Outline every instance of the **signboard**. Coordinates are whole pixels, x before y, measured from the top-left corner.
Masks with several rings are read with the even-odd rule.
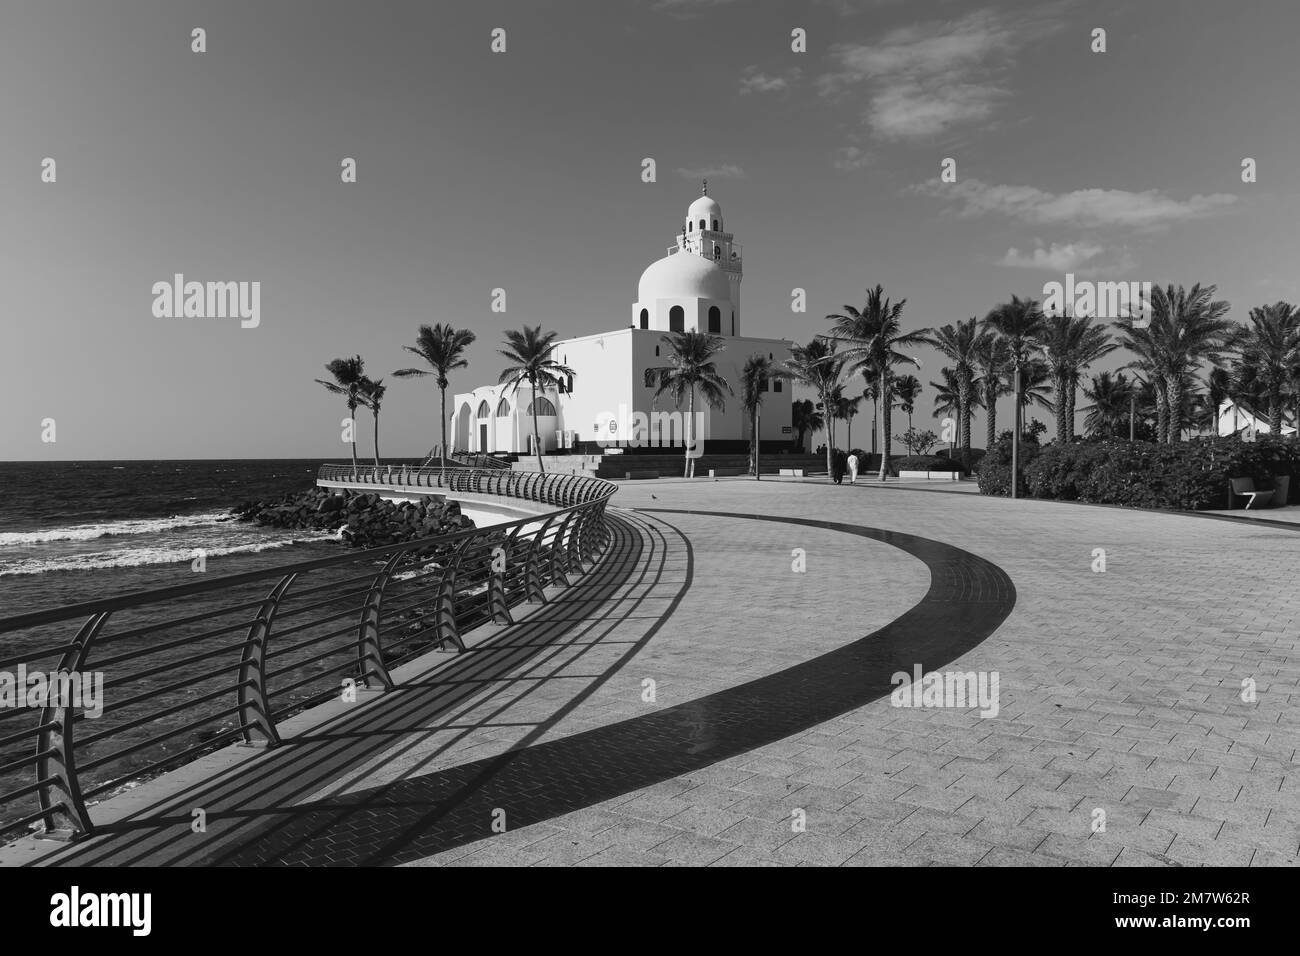
[[[793,434],[793,426],[782,426],[782,434]]]

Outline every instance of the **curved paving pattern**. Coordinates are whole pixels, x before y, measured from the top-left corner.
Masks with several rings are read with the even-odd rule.
[[[888,625],[849,644],[801,664],[691,702],[538,745],[365,791],[296,807],[287,823],[256,835],[239,848],[209,857],[203,862],[230,865],[388,864],[414,860],[490,836],[494,809],[503,808],[513,831],[704,767],[813,727],[890,693],[892,673],[921,664],[925,670],[936,669],[977,645],[996,629],[1015,605],[1015,590],[1009,577],[992,562],[941,542],[900,533],[831,522],[730,513],[708,513],[713,517],[767,521],[827,530],[877,540],[921,559],[931,572],[931,586],[922,601]]]

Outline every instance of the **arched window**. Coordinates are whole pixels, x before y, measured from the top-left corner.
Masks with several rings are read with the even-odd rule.
[[[540,397],[533,402],[530,402],[526,413],[530,416],[534,414],[534,407],[538,416],[556,416],[556,411],[554,406],[546,397]]]
[[[688,222],[688,232],[693,232],[694,225],[693,222]]]
[[[572,394],[573,390],[573,382],[574,380],[572,375],[567,375],[567,389],[568,393]]]
[[[731,314],[731,335],[736,335],[736,327],[735,314],[734,309]]]
[[[708,332],[714,334],[721,334],[721,323],[720,308],[713,306],[708,309]]]
[[[706,229],[706,220],[702,219],[699,222],[699,228],[702,230]]]
[[[717,220],[712,220],[712,231],[718,231],[719,227]]]
[[[782,392],[782,381],[779,379],[775,380],[773,388],[775,392]]]
[[[491,414],[491,410],[489,405],[486,400],[483,400],[478,407],[477,412],[477,418],[488,418]]]
[[[670,331],[679,332],[684,331],[684,309],[680,306],[673,306],[670,310]]]
[[[649,325],[649,314],[648,309],[643,308],[640,312],[639,316],[640,328],[644,330],[648,329]]]
[[[510,413],[510,408],[508,400],[503,397],[500,401],[495,414],[499,417],[507,417]]]
[[[720,260],[721,256],[721,251],[720,246],[715,244],[713,249],[714,255],[715,260]]]

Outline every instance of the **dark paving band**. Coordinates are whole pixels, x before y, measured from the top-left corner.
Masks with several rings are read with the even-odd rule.
[[[793,735],[888,695],[895,671],[933,670],[969,651],[993,633],[1013,609],[1017,593],[1009,577],[990,561],[941,542],[906,534],[825,521],[732,513],[647,509],[647,513],[703,515],[811,527],[868,538],[893,546],[923,561],[932,573],[929,591],[919,603],[886,626],[847,645],[777,673],[663,710],[419,777],[292,808],[290,821],[242,839],[238,848],[208,857],[204,862],[221,865],[384,865],[411,861],[492,836],[493,810],[504,809],[511,832],[699,769]]]

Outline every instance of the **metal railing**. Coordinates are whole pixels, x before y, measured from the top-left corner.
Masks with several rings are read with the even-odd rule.
[[[592,477],[499,471],[448,470],[444,484],[438,469],[405,468],[394,485],[507,496],[553,506],[551,510],[511,522],[0,619],[0,672],[34,675],[79,675],[82,682],[103,681],[94,707],[68,696],[0,709],[0,837],[42,823],[47,834],[74,839],[94,831],[87,801],[231,743],[278,745],[285,717],[360,686],[388,691],[394,666],[435,648],[466,649],[461,634],[482,623],[513,624],[512,606],[546,601],[544,589],[587,571],[612,540],[604,514],[617,485]],[[324,465],[318,477],[353,484],[351,465]]]

